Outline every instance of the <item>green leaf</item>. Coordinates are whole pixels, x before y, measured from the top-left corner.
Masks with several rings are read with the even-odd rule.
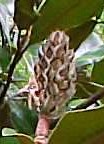
[[[17,138],[13,137],[0,137],[0,144],[21,144]]]
[[[38,55],[38,51],[39,47],[43,44],[41,42],[39,43],[31,44],[28,49],[27,51],[33,56],[37,56]],[[26,54],[26,56],[27,56],[27,55]]]
[[[68,36],[69,34],[70,40],[70,48],[72,48],[77,49],[82,42],[84,40],[86,40],[84,39],[88,37],[88,36],[92,31],[96,23],[95,21],[91,20],[89,21],[88,21],[81,25],[77,27],[69,29],[67,32]],[[33,51],[33,52],[37,50],[37,49],[41,43],[39,44],[40,43],[36,44],[31,44],[29,48],[28,47],[28,51],[31,51],[29,52]],[[35,40],[33,35],[32,34],[33,40]]]
[[[87,65],[86,67],[79,69],[78,73],[76,74],[78,74],[77,77],[77,84],[75,97],[78,98],[86,98],[90,97],[90,96],[98,91],[102,88],[102,85],[93,81],[91,78],[92,73],[93,75],[93,70],[90,71],[91,74],[90,75],[87,69],[87,66],[93,66],[91,65]]]
[[[33,138],[29,136],[24,134],[19,134],[19,132],[16,136],[17,138],[21,143],[22,144],[34,144],[33,139]]]
[[[34,134],[35,129],[37,124],[38,118],[38,117],[35,111],[32,111],[27,108],[27,107],[22,104],[19,104],[15,102],[10,102],[11,116],[12,123],[14,127],[17,131],[17,132],[27,134],[33,136]]]
[[[16,133],[18,134],[16,134],[13,136],[9,136],[1,137],[0,140],[0,144],[34,144],[33,139],[27,135]]]
[[[29,136],[24,134],[18,133],[13,129],[9,128],[3,128],[2,131],[2,136],[4,137],[2,137],[5,141],[5,138],[10,138],[11,136],[11,141],[14,136],[15,138],[16,143],[17,142],[21,142],[18,144],[34,144],[33,139],[33,138]],[[9,140],[8,139],[8,141],[9,141]]]
[[[63,29],[68,32],[69,28],[76,27],[86,22],[87,21],[91,20],[92,17],[96,16],[101,8],[104,4],[104,1],[102,0],[95,0],[93,3],[92,0],[82,1],[84,0],[73,0],[75,1],[69,0],[62,0],[58,1],[54,0],[47,0],[41,12],[40,16],[34,24],[34,30],[33,40],[34,42],[42,40],[51,32],[54,30],[59,29]]]
[[[93,30],[93,29],[96,24],[96,22],[92,20],[88,21],[77,27],[69,29],[67,33],[69,35],[70,39],[70,48],[72,48],[77,49],[79,46],[83,41],[84,40],[88,37],[88,36]]]
[[[104,85],[104,60],[103,60],[100,62],[96,63],[92,73],[91,80],[91,81]]]
[[[0,105],[0,136],[1,134],[1,129],[4,127],[11,127],[10,116],[10,111],[9,107],[7,103],[6,104],[2,103]]]
[[[15,2],[15,14],[14,18],[16,23],[18,27],[18,28],[22,29],[26,29],[34,22],[32,21],[36,19],[33,9],[33,7],[35,2],[32,0],[27,0],[23,1],[25,0],[21,0],[17,1],[17,0]]]
[[[14,73],[14,77],[13,81],[15,85],[19,88],[25,87],[23,86],[28,82],[29,78],[30,74],[31,75],[30,71],[28,71],[27,65],[24,59],[25,56],[26,58],[26,59],[30,61],[31,60],[30,57],[31,59],[30,55],[32,54],[28,53],[28,50],[21,59],[17,65]],[[21,79],[21,83],[20,81]]]
[[[76,87],[77,90],[75,96],[77,98],[86,98],[90,97],[90,96],[98,91],[102,88],[102,85],[92,82],[90,82],[90,79],[87,79],[85,80],[82,79],[77,81],[79,81],[77,84],[77,89]]]
[[[74,109],[75,108],[82,103],[86,101],[86,99],[74,99],[76,100],[69,101],[68,108],[69,109]]]
[[[50,137],[49,144],[54,144],[58,143],[63,144],[87,144],[91,144],[91,140],[104,132],[104,121],[103,117],[104,113],[104,107],[100,107],[92,110],[84,110],[69,112],[64,115],[57,125],[57,126],[54,130],[51,136]],[[104,143],[104,139],[103,141],[99,144],[103,144]],[[89,142],[89,143],[86,142],[90,141]],[[96,142],[99,143],[99,141]],[[95,144],[94,142],[93,144]]]
[[[7,69],[8,64],[10,63],[11,57],[7,49],[5,48],[0,47],[0,64],[3,71],[6,71]]]
[[[103,41],[100,36],[101,35],[96,34],[98,33],[93,32],[85,39],[87,40],[84,40],[76,51],[75,54],[75,58],[78,58],[84,54],[86,54],[88,52],[92,51],[94,49],[98,49],[96,48],[102,45],[103,45]]]
[[[16,134],[16,131],[14,129],[8,128],[3,128],[2,131],[2,136],[11,136],[12,134],[12,136]]]
[[[101,61],[103,58],[104,60],[104,45],[100,46],[96,48],[96,47],[92,49],[92,51],[87,52],[79,57],[80,58],[76,58],[76,66],[79,67],[84,66],[88,64],[93,64],[93,63]]]

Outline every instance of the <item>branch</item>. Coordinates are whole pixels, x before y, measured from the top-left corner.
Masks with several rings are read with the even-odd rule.
[[[30,40],[31,33],[32,29],[32,24],[27,31],[27,33],[25,37],[21,40],[20,41],[20,37],[19,37],[17,45],[18,45],[18,47],[12,62],[10,65],[8,72],[8,74],[6,84],[5,84],[1,93],[0,99],[0,103],[2,103],[6,94],[12,80],[12,76],[16,66],[19,61],[22,57],[27,48],[28,44]]]
[[[104,97],[104,88],[99,92],[98,92],[91,96],[84,102],[79,105],[74,109],[72,110],[85,109],[91,105],[95,103],[96,103],[96,101]]]

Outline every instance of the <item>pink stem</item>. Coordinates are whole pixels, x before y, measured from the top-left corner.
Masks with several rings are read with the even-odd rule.
[[[39,119],[36,130],[35,135],[36,136],[34,140],[35,144],[48,144],[48,137],[47,139],[49,132],[49,127],[50,123],[48,118],[46,117],[48,116],[42,115],[41,116],[40,114]]]

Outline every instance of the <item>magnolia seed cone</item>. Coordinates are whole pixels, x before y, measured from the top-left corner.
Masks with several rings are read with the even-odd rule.
[[[33,77],[30,81],[31,84],[33,80],[34,85],[37,85],[37,88],[35,87],[37,90],[34,90],[33,94],[35,98],[33,99],[37,98],[38,99],[37,103],[34,99],[33,107],[37,108],[40,112],[41,113],[46,115],[50,118],[57,118],[61,115],[65,108],[66,103],[71,99],[74,95],[76,91],[76,68],[74,60],[74,50],[69,48],[70,47],[69,38],[63,31],[54,31],[56,32],[52,32],[48,39],[44,43],[39,49],[38,55],[38,59],[34,67],[34,79]]]

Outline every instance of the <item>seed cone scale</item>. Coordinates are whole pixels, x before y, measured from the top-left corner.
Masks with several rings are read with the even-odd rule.
[[[46,115],[51,118],[57,118],[61,115],[64,110],[66,104],[74,95],[76,91],[76,68],[74,60],[74,50],[69,48],[69,37],[62,31],[54,31],[56,32],[52,32],[46,42],[39,48],[38,53],[38,59],[34,67],[34,74],[33,78],[30,79],[29,84],[34,83],[35,87],[34,94],[33,92],[34,98],[34,99],[33,107],[37,108],[40,112]],[[35,100],[38,99],[37,103]]]

